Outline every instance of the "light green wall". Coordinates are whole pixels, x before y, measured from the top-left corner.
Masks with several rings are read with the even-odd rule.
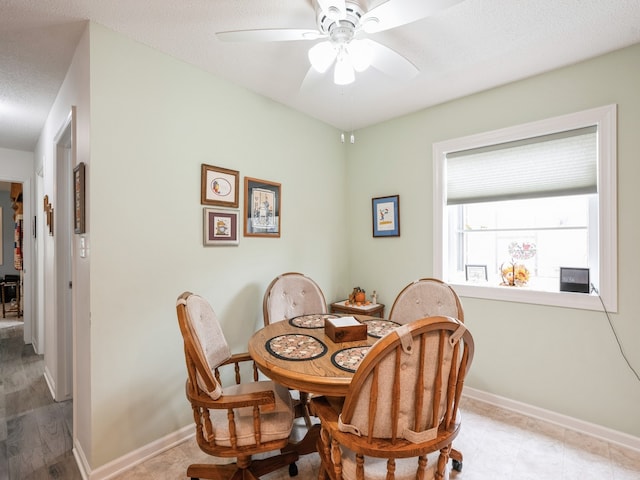
[[[191,410],[184,393],[186,374],[182,345],[175,312],[175,298],[186,289],[207,297],[220,317],[225,334],[234,351],[243,351],[251,334],[262,324],[262,295],[268,283],[278,274],[288,271],[302,271],[316,280],[332,302],[347,292],[348,247],[345,229],[345,152],[335,129],[96,25],[91,25],[91,139],[90,198],[91,318],[92,438],[91,465],[95,468],[167,435],[192,422]],[[200,203],[200,165],[204,163],[239,170],[241,175],[282,183],[282,238],[241,238],[238,247],[202,247],[203,207]]]
[[[630,361],[640,371],[640,298],[637,294],[640,226],[637,213],[640,139],[640,44],[598,58],[437,106],[356,132],[357,143],[348,150],[349,189],[346,197],[354,215],[350,233],[351,283],[378,290],[382,302],[390,305],[401,288],[415,279],[432,275],[432,185],[433,179],[432,146],[435,142],[487,131],[614,103],[618,103],[618,175],[619,313],[611,316]],[[465,320],[476,338],[476,355],[467,384],[475,388],[640,437],[640,383],[623,360],[604,313],[464,298]],[[373,239],[371,235],[371,197],[400,194],[401,238]]]
[[[634,296],[638,260],[637,191],[640,112],[640,46],[422,111],[356,132],[356,144],[340,144],[337,130],[96,25],[89,26],[90,99],[80,99],[82,123],[81,143],[90,140],[90,155],[84,143],[78,158],[88,163],[88,258],[83,261],[80,291],[88,291],[90,314],[77,317],[84,333],[90,327],[90,342],[82,342],[81,368],[90,370],[83,388],[80,423],[90,439],[80,439],[91,468],[99,468],[191,423],[191,412],[184,395],[185,366],[175,314],[175,299],[184,289],[209,298],[220,317],[233,350],[243,350],[251,333],[261,325],[261,298],[267,283],[281,271],[303,271],[318,281],[330,302],[342,298],[355,284],[376,291],[389,308],[398,291],[411,280],[432,273],[432,143],[439,141],[612,103],[619,104],[619,313],[612,316],[632,364],[640,365],[640,326],[634,316],[640,306]],[[604,316],[600,313],[463,298],[467,322],[477,341],[477,352],[468,385],[640,437],[640,384],[625,366]],[[203,247],[200,196],[200,163],[240,170],[240,174],[282,183],[282,235],[281,239],[241,238],[238,247]],[[401,238],[371,238],[371,197],[401,194]]]

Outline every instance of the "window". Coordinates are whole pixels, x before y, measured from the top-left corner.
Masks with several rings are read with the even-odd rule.
[[[589,268],[590,281],[600,294],[609,311],[617,311],[616,171],[616,106],[612,105],[510,128],[434,144],[434,275],[454,285],[459,295],[590,309],[602,309],[598,295],[559,292],[559,267]],[[468,275],[485,266],[487,275]]]

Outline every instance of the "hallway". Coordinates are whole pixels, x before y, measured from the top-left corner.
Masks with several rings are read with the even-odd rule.
[[[38,480],[51,479],[80,480],[81,476],[72,453],[71,421],[72,415],[72,401],[55,403],[46,384],[43,373],[44,364],[43,357],[35,354],[32,346],[23,344],[23,323],[14,319],[0,319],[0,395],[0,480]]]

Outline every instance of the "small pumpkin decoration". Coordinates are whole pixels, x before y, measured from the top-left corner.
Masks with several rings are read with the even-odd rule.
[[[352,304],[357,304],[355,305],[363,304],[366,300],[366,291],[359,287],[355,287],[352,292],[349,296],[349,303]]]

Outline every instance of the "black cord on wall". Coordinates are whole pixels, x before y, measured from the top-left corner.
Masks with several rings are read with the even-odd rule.
[[[623,358],[632,372],[640,382],[640,376],[630,363],[627,357],[612,321],[601,296],[600,296],[599,292],[595,286],[591,282],[591,290],[597,294],[599,299],[601,303],[605,314],[615,338]]]

